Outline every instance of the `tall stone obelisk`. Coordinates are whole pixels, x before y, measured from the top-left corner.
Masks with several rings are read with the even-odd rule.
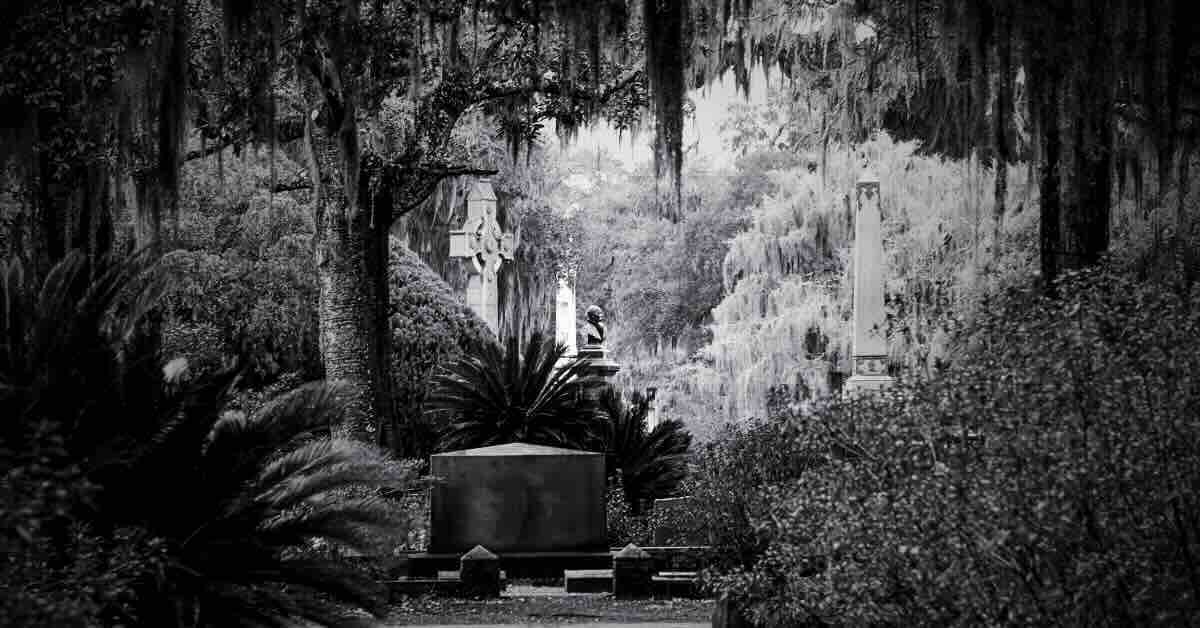
[[[869,170],[865,170],[855,185],[855,217],[854,268],[852,374],[845,384],[846,394],[853,394],[885,388],[895,381],[887,373],[887,347],[884,290],[885,273],[881,229],[880,179]]]

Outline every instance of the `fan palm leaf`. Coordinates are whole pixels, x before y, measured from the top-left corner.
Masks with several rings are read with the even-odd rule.
[[[609,387],[601,396],[600,409],[608,418],[604,440],[609,480],[620,478],[625,500],[635,514],[640,513],[643,504],[652,499],[672,496],[686,477],[691,438],[681,422],[672,420],[662,421],[652,429],[648,429],[649,401],[636,392],[629,403],[625,402],[618,391]]]
[[[367,555],[402,538],[407,520],[395,503],[383,497],[409,482],[409,473],[383,452],[366,444],[323,436],[344,411],[343,392],[337,387],[315,382],[275,400],[250,417],[223,412],[225,398],[239,377],[236,367],[193,381],[163,381],[153,344],[136,341],[161,291],[162,279],[147,254],[108,266],[88,268],[80,255],[71,254],[38,282],[18,263],[0,263],[0,451],[23,453],[0,458],[0,472],[21,465],[57,441],[55,465],[84,469],[97,494],[68,515],[101,531],[133,527],[162,542],[164,557],[149,561],[133,610],[139,624],[157,626],[295,626],[301,620],[327,625],[342,622],[347,607],[382,612],[380,587],[368,575],[337,557],[339,548]]]
[[[534,333],[522,348],[516,338],[509,338],[503,349],[497,344],[488,344],[444,367],[432,380],[433,390],[426,403],[426,413],[432,420],[446,422],[440,441],[440,450],[477,447],[514,442],[522,442],[581,449],[595,443],[598,424],[594,413],[581,398],[577,383],[587,363],[579,359],[562,361],[567,348],[540,333]]]

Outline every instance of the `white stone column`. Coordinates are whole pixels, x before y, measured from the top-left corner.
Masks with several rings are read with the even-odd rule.
[[[884,293],[885,272],[881,230],[880,183],[878,177],[868,170],[863,173],[855,186],[855,218],[854,267],[852,376],[846,381],[846,392],[850,394],[881,389],[893,383],[893,378],[887,374],[887,347]]]
[[[570,358],[576,356],[578,351],[577,345],[576,301],[572,279],[573,273],[565,271],[559,273],[556,301],[555,323],[556,331],[556,341],[567,346],[567,351],[564,357]]]

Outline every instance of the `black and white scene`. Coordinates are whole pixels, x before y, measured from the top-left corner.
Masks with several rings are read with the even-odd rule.
[[[371,628],[475,626],[633,628],[1200,627],[1200,181],[1200,5],[1194,0],[0,0],[0,626],[16,628]]]

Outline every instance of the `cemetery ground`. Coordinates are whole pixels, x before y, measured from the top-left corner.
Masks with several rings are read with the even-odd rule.
[[[565,593],[561,586],[554,587],[525,584],[518,581],[509,586],[499,599],[485,600],[456,599],[432,596],[412,596],[393,604],[393,612],[385,626],[415,625],[546,625],[573,624],[594,625],[602,622],[617,624],[673,625],[710,622],[714,604],[712,600],[679,599],[617,600],[610,594]]]

